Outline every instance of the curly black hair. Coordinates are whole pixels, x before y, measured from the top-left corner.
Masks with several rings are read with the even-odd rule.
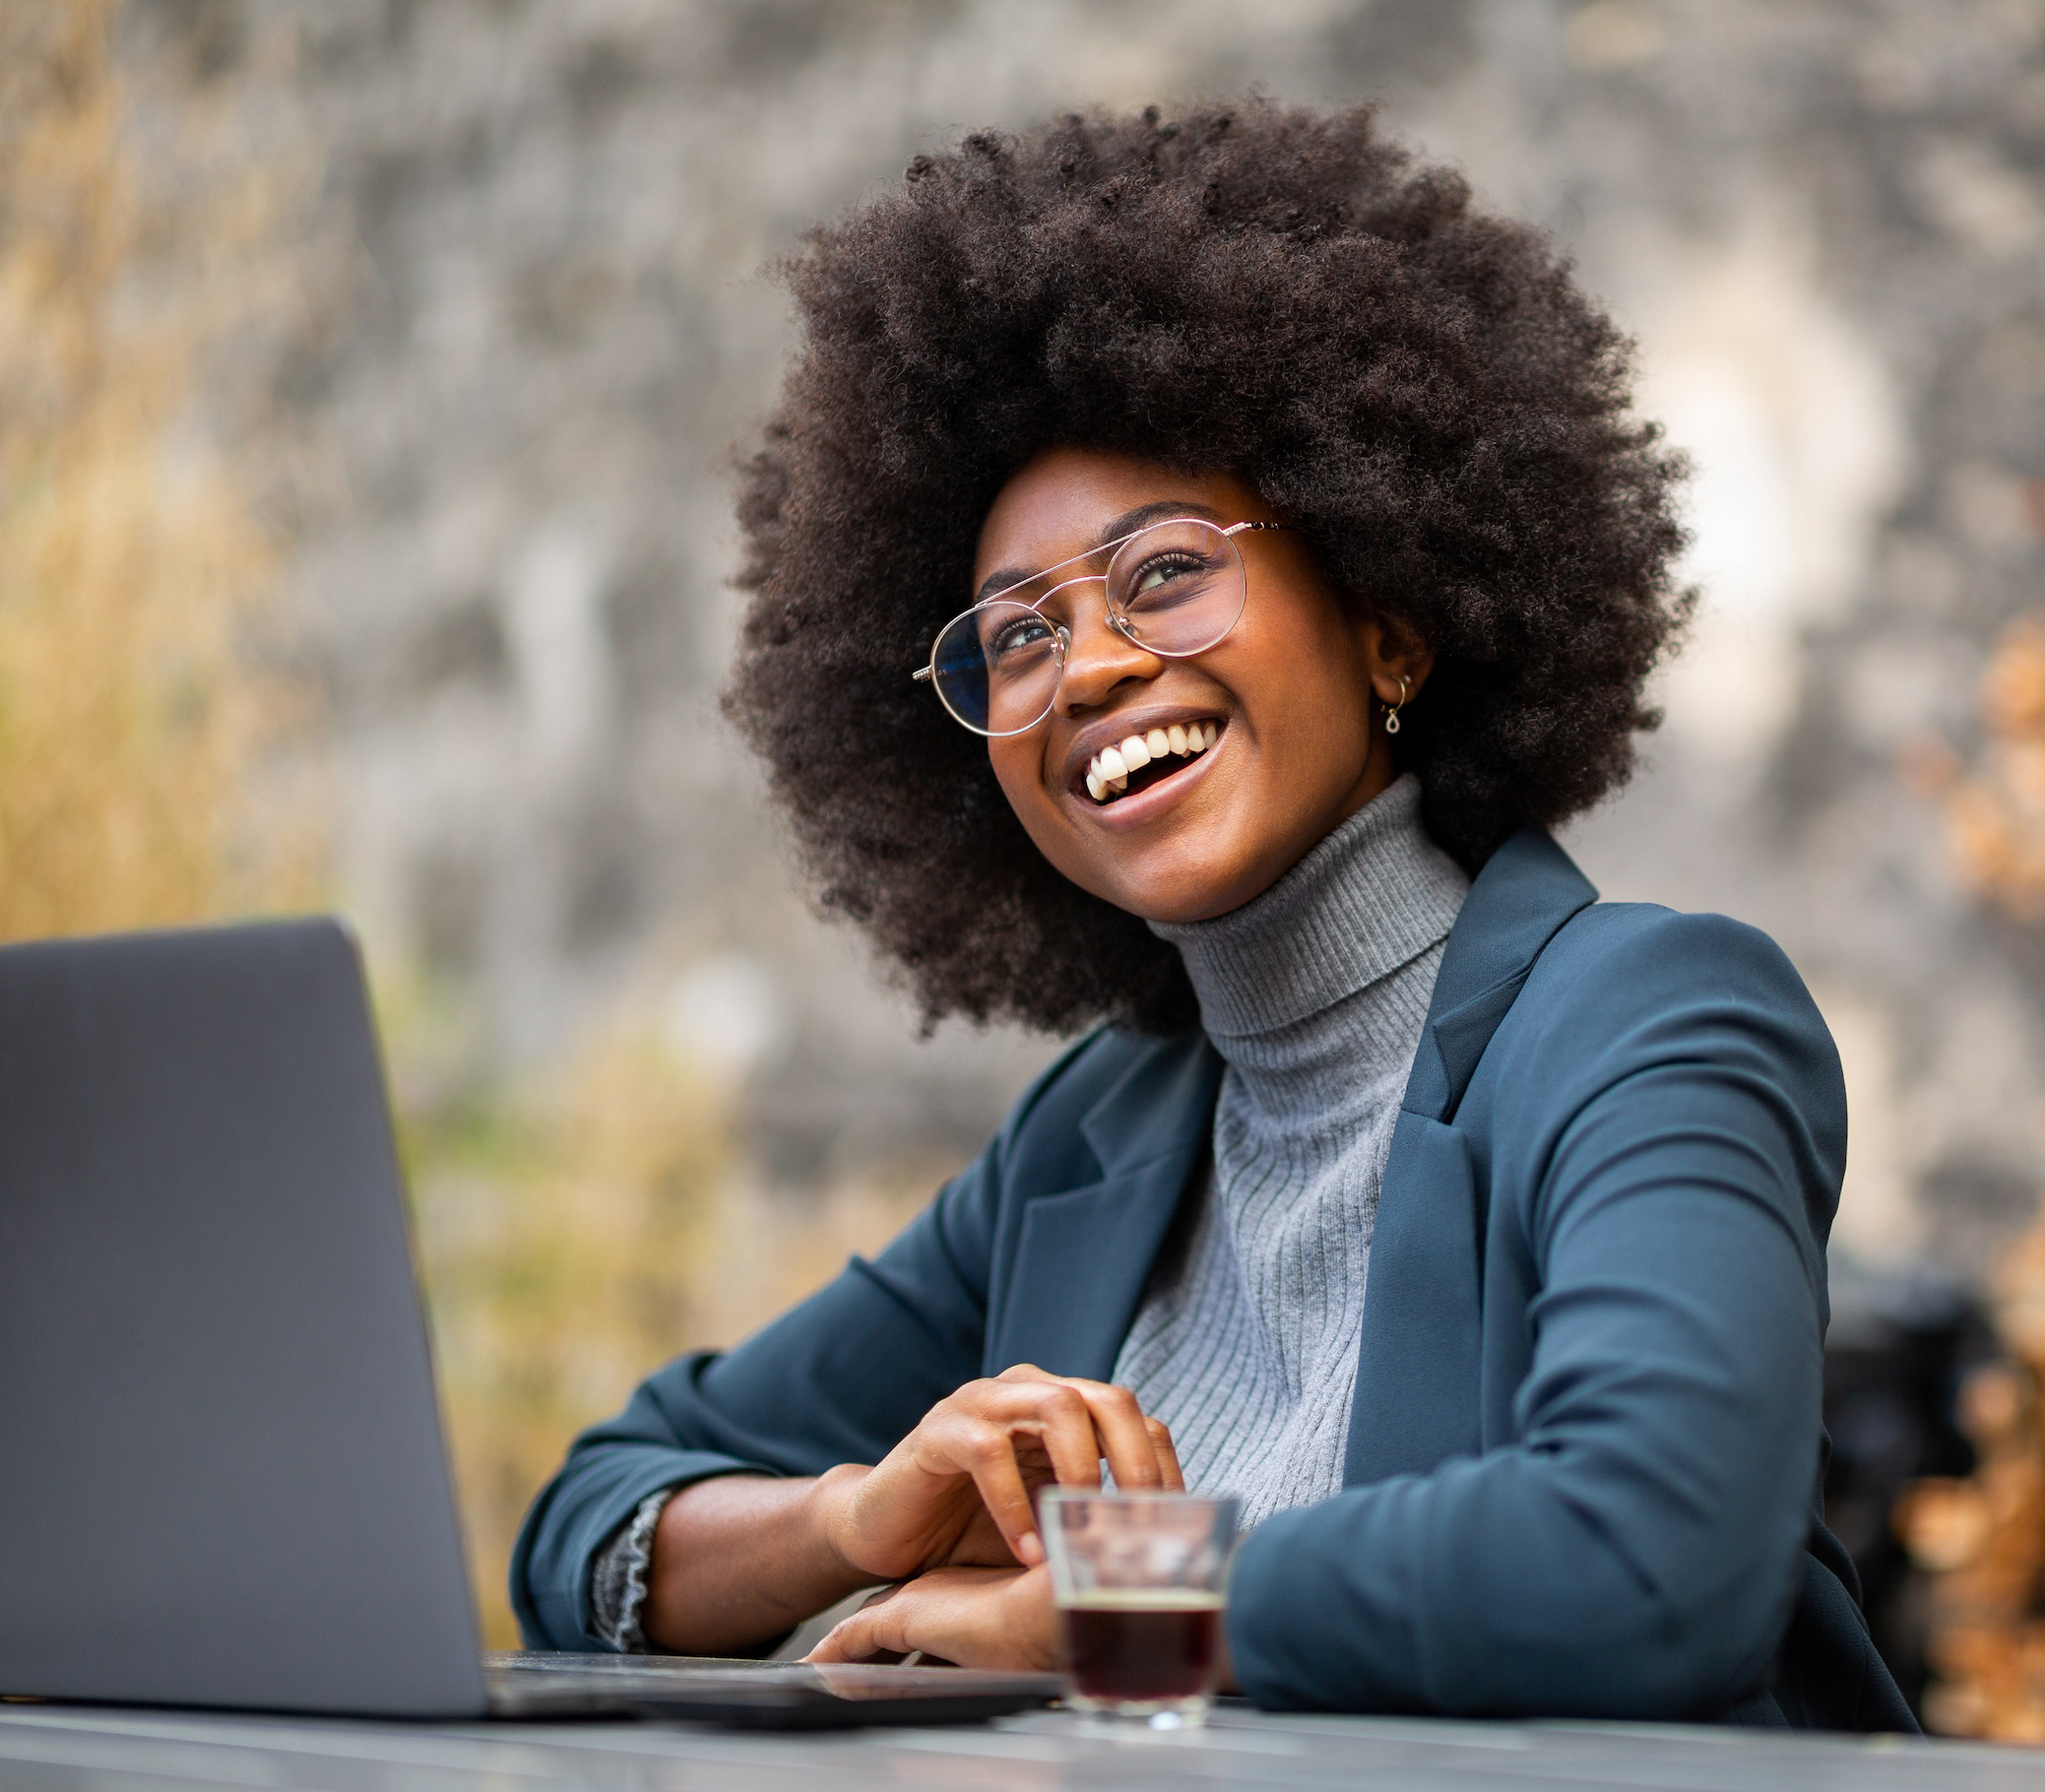
[[[1380,139],[1368,106],[1328,115],[1259,99],[1174,117],[1069,115],[1017,136],[972,134],[950,155],[918,157],[901,185],[809,236],[786,265],[806,339],[739,486],[747,608],[725,711],[763,758],[826,909],[854,918],[906,977],[928,1025],[949,1013],[1069,1032],[1099,1018],[1157,1032],[1195,1025],[1198,1013],[1178,954],[1135,918],[1065,881],[1029,842],[978,746],[909,675],[969,594],[978,531],[998,489],[1048,445],[1096,447],[1241,478],[1301,530],[1345,600],[1431,644],[1437,667],[1396,738],[1399,763],[1419,775],[1428,831],[1472,871],[1518,826],[1560,822],[1620,786],[1633,767],[1633,735],[1660,720],[1641,698],[1644,677],[1689,611],[1669,567],[1684,539],[1670,503],[1684,465],[1629,413],[1630,347],[1531,226],[1474,212],[1465,180]]]

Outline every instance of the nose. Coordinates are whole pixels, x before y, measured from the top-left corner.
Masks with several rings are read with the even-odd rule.
[[[1112,624],[1103,588],[1097,588],[1087,600],[1073,606],[1062,672],[1054,705],[1059,716],[1074,717],[1102,704],[1120,683],[1130,679],[1149,680],[1163,671],[1164,661],[1125,636]]]

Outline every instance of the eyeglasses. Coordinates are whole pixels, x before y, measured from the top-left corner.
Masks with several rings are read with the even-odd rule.
[[[952,718],[976,734],[996,738],[1023,733],[1040,723],[1054,706],[1071,640],[1070,613],[1073,587],[1102,583],[1110,626],[1145,652],[1168,658],[1189,657],[1211,648],[1228,634],[1242,614],[1247,580],[1234,537],[1243,532],[1284,530],[1285,524],[1249,521],[1222,527],[1190,517],[1154,523],[991,594],[946,624],[934,642],[929,664],[912,674],[917,681],[930,681]],[[1055,579],[1065,567],[1111,554],[1106,572]]]

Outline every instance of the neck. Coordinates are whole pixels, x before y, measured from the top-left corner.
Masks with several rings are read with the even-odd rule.
[[[1469,884],[1459,867],[1427,836],[1419,818],[1419,783],[1409,773],[1341,823],[1263,893],[1224,916],[1191,924],[1150,923],[1152,931],[1178,945],[1199,998],[1206,1030],[1227,1056],[1230,1042],[1296,1024],[1368,988],[1435,946],[1446,935]]]

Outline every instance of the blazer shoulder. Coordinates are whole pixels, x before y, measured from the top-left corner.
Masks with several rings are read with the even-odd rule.
[[[1617,1001],[1622,1009],[1664,1002],[1679,994],[1733,996],[1795,1016],[1818,1020],[1817,1008],[1799,973],[1777,943],[1759,928],[1719,914],[1679,912],[1653,904],[1600,902],[1584,908],[1560,929],[1532,970],[1527,988],[1541,997],[1533,1007],[1603,1005]]]
[[[1821,1256],[1844,1166],[1847,1124],[1844,1082],[1837,1052],[1821,1012],[1785,952],[1762,930],[1721,915],[1682,913],[1650,905],[1598,904],[1571,918],[1537,962],[1486,1052],[1456,1123],[1485,1136],[1486,1159],[1511,1190],[1520,1228],[1531,1241],[1566,1206],[1554,1192],[1575,1184],[1551,1181],[1558,1142],[1590,1114],[1604,1142],[1730,1135],[1779,1144],[1779,1210],[1790,1225],[1822,1301]]]
[[[1501,1031],[1500,1070],[1510,1080],[1515,1069],[1546,1091],[1544,1101],[1568,1104],[1604,1085],[1654,1066],[1679,1063],[1754,1073],[1790,1095],[1821,1135],[1844,1134],[1844,1092],[1838,1057],[1827,1025],[1796,969],[1779,946],[1758,928],[1720,915],[1682,913],[1646,904],[1597,904],[1571,918],[1537,963]]]

